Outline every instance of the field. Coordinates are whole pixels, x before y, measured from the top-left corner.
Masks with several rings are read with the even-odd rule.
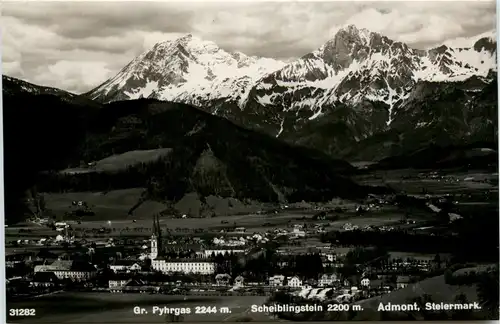
[[[424,188],[427,194],[441,196],[448,194],[459,197],[458,202],[461,209],[490,208],[498,209],[498,175],[481,173],[446,173],[433,177],[431,172],[421,172],[413,170],[398,170],[396,171],[381,171],[359,176],[354,179],[362,184],[371,185],[388,185],[397,190],[405,192],[410,195],[421,196]],[[263,205],[243,206],[241,202],[236,201],[230,202],[226,199],[210,197],[206,201],[213,200],[214,207],[217,211],[215,218],[175,219],[162,219],[171,228],[182,227],[189,228],[212,227],[217,228],[221,221],[225,221],[260,231],[259,225],[271,222],[273,226],[282,225],[296,217],[311,216],[317,212],[314,207],[332,208],[339,207],[347,209],[342,218],[350,218],[350,222],[356,225],[378,225],[390,220],[398,220],[401,216],[401,211],[389,206],[384,206],[382,210],[370,212],[366,217],[355,217],[356,202],[338,200],[322,204],[311,204],[307,203],[290,205],[290,209],[284,210],[279,214],[263,215],[257,215],[257,210],[273,207]],[[149,227],[152,215],[165,210],[169,206],[155,201],[146,201],[135,211],[133,216],[128,216],[128,212],[139,200],[145,188],[133,188],[106,192],[94,192],[56,193],[44,194],[47,208],[59,217],[73,210],[72,201],[85,201],[94,212],[96,216],[87,216],[84,220],[88,227],[100,227],[103,222],[112,221],[114,227],[126,227],[132,225],[132,219],[136,219],[138,227]],[[188,210],[200,204],[199,199],[193,195],[189,194],[176,204],[182,210]],[[344,225],[344,221],[338,223]],[[425,217],[429,215],[418,215]]]
[[[283,211],[277,214],[257,214],[226,216],[211,218],[166,218],[160,219],[160,224],[164,229],[168,228],[175,233],[183,234],[191,232],[197,229],[202,229],[209,232],[220,233],[220,235],[232,235],[239,236],[243,234],[227,231],[222,234],[221,229],[237,227],[246,227],[245,235],[250,235],[254,233],[261,233],[279,228],[291,230],[292,224],[305,224],[309,225],[320,224],[326,229],[341,229],[346,222],[363,227],[369,225],[381,226],[395,224],[401,217],[401,213],[389,206],[366,216],[357,216],[352,212],[342,214],[340,219],[335,221],[315,221],[310,218],[318,211],[311,210],[293,211]],[[121,219],[107,220],[94,219],[89,215],[78,224],[76,220],[65,220],[75,230],[81,232],[93,229],[98,229],[103,227],[117,229],[113,232],[100,236],[104,237],[115,236],[148,236],[152,230],[152,214],[147,214],[133,222],[133,218],[125,216]],[[54,237],[60,233],[43,226],[28,223],[26,227],[12,226],[5,229],[7,242],[22,239],[29,239],[36,240],[47,236]],[[31,233],[19,233],[19,230],[25,230],[30,229]]]
[[[28,301],[16,302],[8,302],[7,309],[18,308],[36,308],[37,317],[21,319],[9,317],[8,322],[15,322],[21,321],[25,323],[123,323],[165,323],[166,317],[152,314],[152,306],[172,308],[191,308],[192,314],[185,315],[184,322],[200,321],[211,322],[236,321],[240,318],[250,316],[256,321],[270,321],[264,314],[256,314],[248,315],[248,308],[254,304],[262,304],[267,297],[257,296],[208,296],[204,297],[196,296],[174,296],[139,294],[82,293],[74,293],[65,292],[41,297]],[[230,313],[204,314],[193,314],[196,306],[207,306],[226,307],[230,308]],[[133,311],[135,305],[144,308],[149,314],[136,315]]]
[[[376,185],[387,184],[399,191],[403,191],[409,194],[416,195],[420,194],[423,187],[431,194],[442,195],[449,193],[459,193],[468,192],[476,190],[498,190],[498,173],[486,173],[478,171],[474,172],[441,172],[438,174],[430,170],[425,171],[421,170],[410,170],[406,169],[404,170],[376,171],[367,175],[358,176],[356,180],[360,183],[371,185]]]
[[[63,216],[66,212],[70,212],[76,208],[71,205],[73,201],[85,201],[95,214],[96,219],[104,220],[123,219],[127,217],[129,211],[139,200],[145,188],[132,188],[130,189],[117,190],[106,192],[75,192],[56,194],[58,193],[44,194],[47,209],[48,209],[57,216]],[[149,217],[166,209],[166,205],[153,201],[145,201],[136,211],[137,217],[144,215],[148,215]]]
[[[155,161],[162,157],[167,155],[171,152],[171,148],[162,148],[164,149],[144,150],[139,150],[129,151],[122,154],[113,155],[95,162],[94,165],[88,168],[78,168],[66,169],[60,172],[69,174],[91,172],[113,172],[125,170],[127,167],[136,165],[141,163],[145,163]]]

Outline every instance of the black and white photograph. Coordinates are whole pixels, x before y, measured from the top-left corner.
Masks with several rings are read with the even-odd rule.
[[[497,6],[495,1],[340,1],[304,2],[74,1],[7,1],[2,3],[2,74],[5,290],[7,323],[126,323],[384,321],[474,321],[499,319],[499,252]]]

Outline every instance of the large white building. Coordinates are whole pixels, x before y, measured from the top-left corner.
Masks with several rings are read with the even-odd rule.
[[[209,275],[215,273],[215,264],[213,261],[202,258],[175,259],[157,258],[152,260],[152,264],[151,265],[153,269],[164,273],[175,272],[199,274]]]

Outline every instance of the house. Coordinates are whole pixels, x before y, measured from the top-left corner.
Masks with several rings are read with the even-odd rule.
[[[234,229],[234,232],[239,233],[244,233],[246,232],[246,228],[244,227],[238,227]]]
[[[69,228],[69,225],[67,223],[63,222],[57,222],[53,225],[56,227],[56,231],[63,231],[68,228]]]
[[[331,285],[338,280],[336,274],[322,274],[319,279],[318,281],[318,285],[321,287],[331,286]]]
[[[124,287],[132,280],[129,275],[123,274],[119,274],[121,275],[116,275],[108,281],[109,289],[109,291],[113,293],[116,292],[122,292],[123,287]]]
[[[290,234],[291,236],[298,237],[305,237],[306,234],[305,231],[299,228],[294,228]]]
[[[397,289],[405,288],[410,282],[410,277],[408,276],[398,276],[396,281],[396,285]]]
[[[108,283],[110,292],[116,292],[120,291],[121,293],[122,288],[127,284],[130,279],[113,279],[108,281],[110,282]]]
[[[325,252],[321,253],[321,256],[326,258],[324,259],[327,261],[332,262],[336,261],[336,256],[335,254],[327,253],[323,253]]]
[[[332,255],[321,255],[321,257],[322,263],[324,268],[338,268],[337,263],[334,256]],[[342,265],[344,264],[340,264],[340,267],[344,266]]]
[[[96,269],[91,263],[72,260],[57,260],[49,265],[39,265],[35,266],[34,271],[35,273],[40,272],[52,272],[60,279],[69,279],[77,281],[86,281],[96,276],[98,271]]]
[[[361,286],[365,287],[369,287],[370,285],[370,279],[366,278],[363,278],[361,281]]]
[[[240,287],[244,286],[244,276],[243,278],[240,274],[240,276],[237,276],[234,281],[234,285]]]
[[[277,262],[278,267],[283,268],[288,267],[291,262],[287,260],[281,260]]]
[[[143,280],[139,279],[131,279],[120,289],[124,292],[131,293],[146,293],[148,292],[153,293],[157,293],[160,291],[160,287],[156,285],[152,285]]]
[[[296,276],[292,276],[294,277],[288,277],[287,280],[287,286],[293,288],[297,288],[302,287],[302,280]]]
[[[231,276],[228,274],[217,274],[215,277],[215,278],[217,285],[228,285],[231,279]]]
[[[110,269],[114,271],[115,273],[118,272],[123,272],[140,271],[142,268],[140,264],[138,264],[136,260],[117,260],[114,264],[110,265]]]
[[[271,277],[269,277],[269,286],[277,287],[278,286],[282,286],[285,279],[286,278],[282,275],[275,275]]]
[[[136,292],[145,291],[146,289],[146,284],[143,280],[137,279],[130,279],[121,287],[121,291],[126,292]]]
[[[34,274],[33,278],[30,283],[30,286],[34,287],[38,287],[51,288],[58,287],[60,284],[60,279],[52,272],[38,272]]]

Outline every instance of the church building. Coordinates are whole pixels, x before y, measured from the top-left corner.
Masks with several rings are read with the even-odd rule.
[[[154,270],[164,273],[169,273],[178,272],[187,274],[191,273],[209,275],[215,273],[215,262],[209,259],[197,257],[193,258],[167,258],[163,244],[162,233],[158,216],[155,216],[153,220],[153,232],[151,238],[151,251],[150,253],[151,265]]]

